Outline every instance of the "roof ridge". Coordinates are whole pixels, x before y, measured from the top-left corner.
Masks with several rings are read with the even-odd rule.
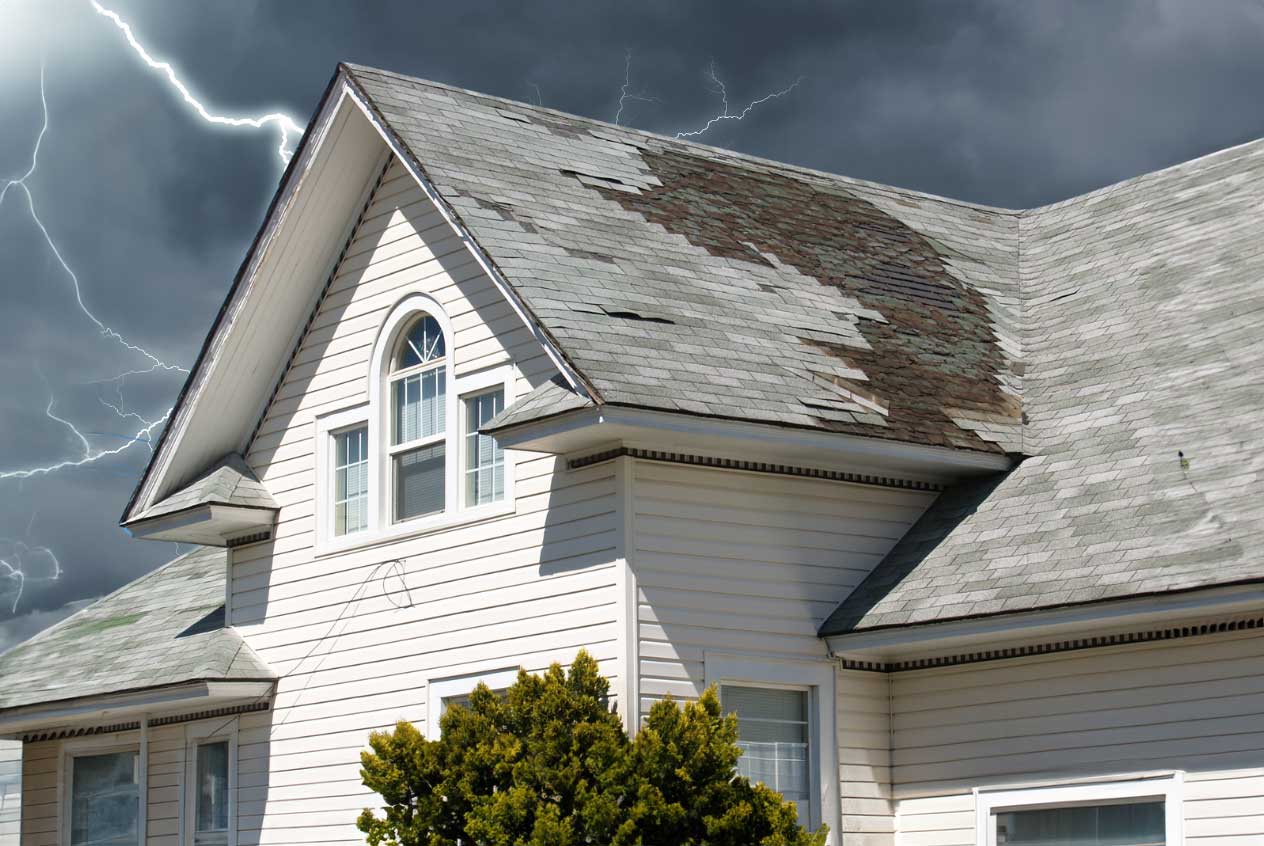
[[[469,96],[482,98],[518,108],[555,115],[654,140],[704,150],[756,164],[795,172],[803,175],[839,181],[854,186],[949,204],[982,212],[1006,215],[1017,215],[1029,210],[988,205],[890,184],[845,175],[695,141],[682,139],[621,124],[616,124],[593,117],[534,104],[434,80],[356,63],[343,62],[339,65],[351,72],[370,72]]]

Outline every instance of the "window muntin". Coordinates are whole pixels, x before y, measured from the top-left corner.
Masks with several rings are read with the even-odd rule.
[[[392,370],[398,371],[433,362],[446,357],[446,345],[442,330],[437,320],[432,315],[424,314],[413,322],[401,341],[395,357]]]
[[[810,744],[811,740],[809,694],[808,690],[726,684],[721,687],[723,710],[738,715],[739,745],[743,753],[738,762],[738,772],[752,781],[762,783],[781,793],[786,800],[796,803],[800,824],[810,827],[811,770]]]
[[[368,450],[368,427],[363,425],[333,435],[334,445],[334,535],[340,536],[365,530],[368,526],[369,457]]]
[[[995,816],[995,846],[1165,846],[1167,840],[1165,820],[1166,810],[1164,800],[1144,800],[1094,804],[1074,805],[1059,807],[997,812]]]
[[[465,398],[465,501],[467,506],[478,506],[503,500],[505,492],[504,452],[493,437],[479,433],[479,428],[487,423],[504,409],[504,389],[496,389]]]
[[[79,755],[71,758],[70,846],[136,846],[139,838],[139,754],[135,749],[97,754]]]
[[[197,744],[195,754],[195,773],[194,826],[193,837],[195,846],[222,846],[228,842],[229,817],[229,742],[224,740]]]
[[[393,370],[389,377],[392,411],[390,459],[393,479],[394,520],[398,522],[443,511],[446,505],[447,461],[445,434],[448,411],[446,344],[440,324],[428,313],[414,318],[402,337],[392,361]]]

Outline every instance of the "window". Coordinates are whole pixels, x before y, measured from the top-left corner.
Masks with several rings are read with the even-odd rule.
[[[334,469],[334,534],[340,536],[365,530],[368,525],[368,428],[362,425],[333,435],[335,452]]]
[[[437,321],[428,313],[413,319],[398,343],[389,377],[392,408],[391,444],[390,451],[394,484],[394,520],[399,521],[443,511],[445,506],[446,477],[447,362],[444,335]]]
[[[439,720],[446,708],[453,704],[468,705],[470,695],[479,683],[486,684],[496,695],[504,694],[516,680],[519,672],[518,668],[508,668],[489,672],[432,680],[428,683],[428,702],[427,737],[438,738],[440,730]]]
[[[737,714],[742,755],[738,762],[739,773],[779,791],[796,806],[800,823],[812,831],[828,824],[827,844],[840,844],[838,746],[835,735],[835,667],[827,661],[782,659],[705,650],[703,658],[706,685],[718,684],[724,712]]]
[[[466,455],[465,486],[466,505],[477,506],[499,501],[504,498],[504,452],[493,437],[479,433],[479,429],[504,409],[504,392],[502,388],[469,397],[465,399],[465,451]]]
[[[138,750],[130,750],[78,755],[71,758],[70,839],[71,846],[136,846],[139,838],[140,780]]]
[[[315,421],[317,498],[316,509],[317,554],[322,555],[513,512],[513,455],[478,430],[512,403],[516,369],[507,362],[457,374],[452,329],[439,304],[423,293],[406,296],[383,322],[367,374],[368,403],[320,414]]]
[[[1181,843],[1181,773],[1125,780],[1108,780],[1085,784],[1063,784],[1004,790],[977,790],[978,846],[1174,846]]]
[[[193,839],[196,846],[224,846],[228,840],[229,744],[227,740],[198,743],[195,750],[194,815]]]
[[[236,766],[236,720],[188,724],[184,787],[185,795],[182,827],[186,846],[235,846]]]
[[[737,713],[739,733],[738,747],[744,752],[738,762],[738,773],[753,781],[762,783],[782,794],[785,799],[797,804],[800,824],[811,827],[810,803],[811,789],[809,700],[808,690],[801,690],[732,685],[724,685],[721,689],[722,708],[727,713]]]

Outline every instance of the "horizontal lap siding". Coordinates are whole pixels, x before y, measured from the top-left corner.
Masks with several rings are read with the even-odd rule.
[[[360,809],[375,802],[359,782],[359,756],[371,731],[390,727],[400,718],[426,725],[428,680],[519,666],[535,672],[586,647],[601,661],[616,691],[616,558],[621,535],[613,464],[571,472],[555,457],[509,452],[515,464],[515,511],[508,516],[315,559],[314,422],[316,415],[366,402],[370,355],[381,324],[405,290],[423,290],[442,303],[454,327],[449,346],[457,375],[512,362],[518,398],[556,373],[536,341],[398,164],[389,169],[262,424],[247,459],[282,507],[273,543],[233,551],[232,620],[252,648],[282,676],[272,711],[241,717],[239,741],[239,844],[363,843],[353,824]],[[382,570],[381,563],[399,559],[400,569]]]
[[[807,479],[639,461],[635,465],[633,530],[635,543],[632,566],[637,580],[641,714],[668,693],[679,699],[696,698],[705,686],[705,651],[828,660],[824,643],[815,634],[820,623],[870,571],[934,498],[932,494]],[[873,673],[838,673],[837,729],[843,826],[846,842],[866,846],[888,846],[892,842],[885,680]]]
[[[1209,637],[893,675],[893,766],[901,846],[964,846],[975,843],[973,788],[1053,778],[1070,778],[1171,769],[1186,770],[1186,842],[1200,846],[1242,846],[1264,842],[1264,637],[1253,633]]]

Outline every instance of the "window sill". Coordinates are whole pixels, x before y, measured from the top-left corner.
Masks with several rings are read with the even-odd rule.
[[[328,538],[318,542],[314,554],[317,559],[422,536],[449,529],[505,517],[516,513],[516,501],[508,496],[504,501],[487,505],[473,507],[450,513],[441,513],[334,538]]]

